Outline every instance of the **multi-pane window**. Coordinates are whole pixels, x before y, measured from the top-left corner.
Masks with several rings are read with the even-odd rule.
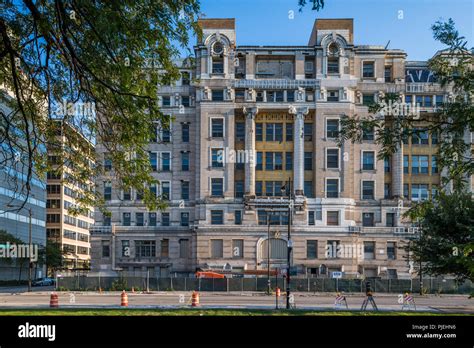
[[[112,160],[109,154],[104,154],[104,170],[107,171],[111,171],[112,169]]]
[[[429,156],[412,156],[412,162],[411,173],[414,174],[428,174],[428,169],[429,165],[428,160]]]
[[[149,152],[149,159],[151,167],[153,171],[157,171],[158,169],[158,164],[157,153],[155,152]]]
[[[274,169],[273,158],[273,152],[266,152],[265,155],[265,169],[270,171]]]
[[[137,240],[135,242],[135,253],[137,257],[155,257],[156,255],[156,241]]]
[[[442,106],[444,102],[444,96],[442,95],[436,95],[436,100],[435,98],[436,106],[438,107]]]
[[[362,225],[366,227],[373,227],[374,225],[374,213],[368,213],[366,212],[362,214]]]
[[[122,215],[122,220],[123,226],[130,226],[131,224],[131,213],[127,212],[124,212]]]
[[[256,196],[263,196],[263,185],[262,181],[256,181],[255,184],[255,188]]]
[[[327,93],[327,101],[330,102],[335,102],[339,101],[339,91],[337,90],[328,90]]]
[[[366,78],[373,78],[375,75],[375,71],[374,67],[375,63],[374,62],[370,62],[366,61],[364,62],[363,63],[363,77]]]
[[[338,169],[339,167],[339,149],[327,149],[326,156],[326,168],[333,169]]]
[[[327,218],[327,225],[330,226],[338,226],[339,224],[339,211],[328,211],[326,212]]]
[[[219,148],[213,148],[211,151],[211,164],[212,168],[222,168],[223,166],[223,149]]]
[[[437,131],[433,131],[431,134],[431,144],[433,145],[437,145],[438,143],[438,133]]]
[[[313,211],[308,211],[308,225],[315,225],[315,212]]]
[[[431,158],[431,169],[432,174],[434,174],[438,173],[438,167],[437,160],[437,156],[433,155]]]
[[[275,152],[274,155],[274,170],[282,170],[283,168],[283,161],[282,152]]]
[[[189,200],[189,181],[181,181],[181,198],[184,200]]]
[[[224,135],[224,119],[220,118],[215,118],[211,119],[211,136],[214,138],[222,138]]]
[[[309,198],[313,198],[314,196],[313,191],[313,185],[312,181],[304,181],[304,195]]]
[[[181,99],[181,105],[184,107],[189,107],[190,105],[190,97],[188,96],[182,96]]]
[[[285,170],[292,170],[293,168],[293,153],[291,152],[286,152],[285,155]]]
[[[384,160],[384,171],[385,173],[389,173],[391,170],[391,157],[385,157]]]
[[[364,259],[368,260],[370,259],[374,259],[375,257],[375,242],[364,242]]]
[[[429,141],[429,132],[426,130],[420,129],[416,129],[413,131],[412,138],[412,145],[428,145]]]
[[[164,226],[170,226],[170,214],[167,212],[163,212],[161,215],[161,225]]]
[[[157,213],[151,212],[148,215],[148,225],[151,226],[156,226],[157,224]]]
[[[326,179],[326,197],[329,198],[338,198],[339,196],[339,179]]]
[[[328,119],[326,125],[326,137],[329,138],[336,138],[338,137],[339,129],[339,120],[337,119]]]
[[[279,142],[283,141],[283,124],[281,123],[266,123],[266,141],[279,141]]]
[[[328,74],[338,74],[339,72],[339,57],[329,56],[327,60],[328,68],[327,66]]]
[[[390,199],[391,197],[391,184],[389,183],[385,183],[384,186],[384,198],[386,199]]]
[[[243,122],[237,122],[236,125],[235,134],[237,142],[238,141],[245,141],[245,123]]]
[[[364,127],[362,133],[362,140],[367,140],[369,141],[374,140],[374,127]]]
[[[110,201],[112,198],[112,186],[111,182],[104,182],[104,200],[106,201]]]
[[[182,132],[181,136],[182,138],[182,142],[185,143],[189,142],[189,140],[190,128],[188,123],[183,123],[182,126]]]
[[[386,213],[386,226],[389,227],[394,227],[395,225],[395,213]]]
[[[375,192],[374,191],[374,181],[362,181],[362,199],[374,199]]]
[[[213,57],[212,60],[212,73],[215,74],[223,74],[224,72],[224,62],[222,57]]]
[[[136,212],[135,215],[136,222],[136,226],[144,226],[144,213],[142,212]]]
[[[256,165],[255,169],[258,170],[263,170],[263,153],[261,152],[257,152],[256,161]]]
[[[411,200],[414,201],[424,200],[428,199],[429,185],[427,184],[412,184],[411,187]]]
[[[103,240],[101,244],[102,248],[102,257],[104,258],[106,258],[110,257],[110,242],[108,241]]]
[[[282,184],[282,182],[280,181],[267,181],[265,182],[266,196],[281,196],[282,194],[281,190]]]
[[[212,178],[211,181],[211,195],[217,197],[222,197],[223,195],[223,178]]]
[[[211,95],[212,93],[212,100],[215,101],[224,101],[224,90],[220,89],[216,90],[217,89],[213,89]]]
[[[397,256],[396,253],[397,248],[396,243],[397,242],[387,242],[387,258],[390,260],[395,260]]]
[[[240,180],[239,181],[235,181],[235,186],[234,191],[236,199],[237,198],[242,198],[244,195],[244,181]]]
[[[171,105],[171,97],[169,96],[162,96],[162,106],[165,107],[170,107]]]
[[[403,184],[403,196],[406,198],[410,197],[409,196],[409,184]]]
[[[235,210],[234,213],[234,222],[237,226],[238,225],[242,224],[242,211],[240,210]]]
[[[305,152],[304,155],[304,170],[312,170],[313,166],[313,153],[311,152]]]
[[[211,210],[211,224],[214,225],[223,225],[224,223],[224,211],[222,210]]]
[[[409,173],[409,157],[408,155],[404,155],[403,158],[403,163],[404,173],[407,174]]]
[[[47,214],[46,217],[46,222],[49,223],[60,223],[61,217],[61,215],[59,214]]]
[[[256,139],[256,141],[263,141],[263,124],[261,123],[256,123],[255,125],[256,129],[255,133]]]
[[[384,74],[385,82],[392,82],[392,66],[385,66],[384,69]]]
[[[180,225],[184,227],[187,226],[189,226],[189,213],[187,212],[182,212],[180,216],[181,217],[180,221]]]
[[[363,94],[362,98],[363,98],[362,104],[365,106],[369,106],[374,103],[374,95],[372,94]]]
[[[317,259],[317,248],[318,244],[317,240],[307,240],[307,259]]]
[[[168,171],[170,171],[171,167],[171,153],[169,152],[162,152],[161,155],[161,170],[165,172]]]
[[[182,152],[181,155],[181,170],[184,171],[189,171],[189,156],[190,158],[189,152]]]
[[[161,186],[161,193],[162,199],[167,200],[171,199],[170,198],[170,182],[168,181],[162,181],[160,182]]]
[[[375,168],[375,153],[372,151],[365,151],[361,154],[363,154],[362,169],[365,170],[374,170]]]
[[[293,124],[291,123],[286,123],[286,141],[293,141]]]
[[[313,139],[313,124],[311,123],[305,123],[304,126],[304,141],[312,141]]]

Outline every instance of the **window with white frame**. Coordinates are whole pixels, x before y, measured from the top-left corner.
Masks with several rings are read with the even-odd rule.
[[[326,122],[326,137],[329,138],[336,138],[338,137],[339,129],[339,119],[327,119]]]
[[[224,119],[222,118],[211,118],[211,137],[216,138],[223,138],[224,136]]]
[[[326,168],[329,169],[339,169],[339,149],[337,148],[327,148],[326,151]]]
[[[326,181],[326,198],[338,198],[339,196],[339,179],[337,178],[327,178]]]
[[[375,182],[373,181],[362,181],[362,199],[366,200],[375,199]]]
[[[363,151],[362,154],[362,170],[374,170],[375,168],[375,152],[373,151]]]

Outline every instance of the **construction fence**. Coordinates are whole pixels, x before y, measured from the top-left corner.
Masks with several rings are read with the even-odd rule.
[[[226,278],[222,279],[212,278],[192,278],[180,277],[170,278],[139,276],[97,277],[90,277],[83,275],[63,277],[57,279],[57,289],[65,291],[69,290],[78,291],[118,291],[134,289],[136,291],[192,291],[231,292],[263,292],[268,290],[268,279],[263,277],[249,278]],[[291,291],[306,292],[365,292],[366,282],[370,282],[372,291],[382,293],[420,292],[420,281],[416,279],[340,279],[318,278],[291,278]],[[467,281],[460,283],[453,279],[423,278],[422,286],[423,292],[429,294],[469,294],[474,292],[473,282]],[[273,291],[276,287],[286,290],[286,279],[271,277],[270,286]]]

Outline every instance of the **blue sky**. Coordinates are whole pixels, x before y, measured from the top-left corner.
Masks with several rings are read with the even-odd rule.
[[[201,0],[201,12],[205,14],[205,18],[236,18],[237,45],[306,45],[314,22],[314,18],[354,18],[354,36],[355,44],[361,44],[386,45],[390,39],[390,48],[404,49],[408,55],[408,60],[425,60],[429,58],[439,49],[444,48],[432,38],[431,25],[440,18],[444,19],[453,18],[460,33],[466,37],[469,47],[473,47],[473,0],[327,0],[323,9],[318,12],[311,10],[311,6],[307,4],[302,13],[298,11],[297,0]],[[290,20],[289,11],[293,11],[295,17]]]

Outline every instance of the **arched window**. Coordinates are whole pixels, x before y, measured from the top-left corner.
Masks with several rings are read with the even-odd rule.
[[[337,44],[333,42],[328,46],[327,59],[327,73],[330,74],[338,74],[339,72],[339,48]]]
[[[286,240],[282,239],[270,238],[270,259],[275,260],[283,260],[287,259],[287,244]],[[260,254],[263,260],[268,258],[268,239],[262,242],[260,248]]]
[[[212,73],[215,74],[223,74],[224,72],[224,45],[219,40],[212,45]]]

